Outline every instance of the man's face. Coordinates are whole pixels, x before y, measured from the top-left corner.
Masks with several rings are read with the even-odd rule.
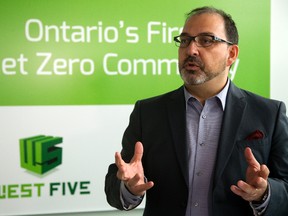
[[[207,47],[198,47],[195,43],[195,41],[191,41],[191,42],[187,48],[179,48],[179,69],[180,73],[185,85],[198,85],[206,82],[216,77],[222,77],[226,79],[228,74],[230,63],[226,62],[229,57],[229,48],[228,44],[221,42],[214,42],[211,46]],[[224,21],[222,17],[218,14],[214,14],[204,13],[205,14],[195,15],[189,18],[185,24],[182,34],[190,36],[196,36],[200,34],[207,34],[216,36],[222,39],[227,40],[225,33]]]

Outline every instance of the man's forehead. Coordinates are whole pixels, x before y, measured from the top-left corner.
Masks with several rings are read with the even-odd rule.
[[[224,25],[224,20],[221,15],[220,15],[216,13],[202,13],[200,14],[196,14],[189,17],[186,21],[184,25],[183,32],[190,32],[197,31],[197,33],[206,32],[214,32],[216,33],[225,32]]]

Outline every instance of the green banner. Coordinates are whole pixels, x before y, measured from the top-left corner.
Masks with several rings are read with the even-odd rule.
[[[113,104],[133,104],[136,100],[160,94],[178,87],[182,84],[177,67],[177,49],[172,38],[180,33],[185,19],[184,14],[196,7],[210,5],[220,8],[231,14],[237,24],[240,36],[240,53],[239,58],[231,72],[231,79],[241,87],[263,95],[269,98],[270,74],[270,0],[243,1],[233,0],[228,1],[224,0],[213,1],[193,0],[169,1],[112,0],[108,1],[78,0],[71,1],[65,0],[34,1],[30,0],[10,0],[0,2],[0,25],[1,31],[0,48],[0,105],[5,106],[30,105],[90,105]]]

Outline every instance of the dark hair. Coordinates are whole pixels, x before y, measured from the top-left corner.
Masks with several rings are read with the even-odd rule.
[[[239,37],[238,35],[238,31],[235,23],[230,14],[228,14],[222,10],[214,8],[215,7],[210,7],[204,6],[206,7],[202,7],[194,9],[188,13],[187,12],[187,17],[186,21],[191,17],[195,15],[197,15],[205,13],[214,13],[218,14],[223,18],[225,27],[227,40],[233,43],[234,44],[238,44]]]

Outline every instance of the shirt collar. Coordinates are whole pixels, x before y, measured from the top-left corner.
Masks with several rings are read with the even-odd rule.
[[[216,95],[213,97],[217,97],[220,101],[224,112],[225,109],[226,101],[226,99],[230,83],[230,79],[228,79],[226,84],[224,88]],[[186,104],[187,104],[188,101],[190,97],[197,99],[186,90],[185,85],[184,87],[184,92]]]

